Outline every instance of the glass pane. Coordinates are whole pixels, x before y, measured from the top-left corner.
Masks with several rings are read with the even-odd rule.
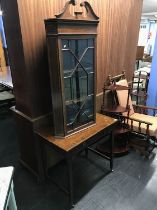
[[[75,72],[72,77],[72,88],[71,86],[72,92],[72,96],[74,100],[76,99],[80,99],[86,96],[87,96],[87,74],[81,69],[83,68],[80,68],[76,71]]]
[[[94,49],[92,48],[88,48],[88,49],[85,54],[82,60],[81,59],[81,63],[86,70],[86,71],[91,72],[93,72],[94,60]]]
[[[73,123],[74,120],[79,110],[79,107],[75,104],[71,103],[71,104],[66,105],[66,113],[67,117],[66,115],[67,123],[68,124]]]
[[[76,64],[78,63],[75,58],[69,50],[65,50],[64,52],[63,50],[63,67],[64,71],[69,71],[75,68]]]
[[[76,48],[77,40],[69,40],[69,48],[75,55],[76,53],[75,54]]]
[[[94,39],[90,38],[92,39],[88,39],[88,47],[94,47]]]
[[[94,93],[94,73],[89,73],[88,76],[88,95],[90,95]]]
[[[68,101],[72,99],[71,83],[71,78],[65,78],[64,81],[64,88],[65,100]]]
[[[89,96],[83,101],[78,101],[74,104],[71,104],[66,106],[67,118],[67,124],[71,123],[72,125],[73,123],[73,129],[84,124],[90,122],[88,121],[94,120],[94,98],[93,96]]]
[[[81,39],[83,40],[78,40],[77,43],[78,43],[76,47],[76,53],[78,54],[77,57],[80,58],[84,52],[88,47],[88,40],[84,39],[86,40]]]
[[[92,95],[93,96],[88,96],[86,103],[84,107],[84,111],[88,117],[93,119],[94,115],[94,96]]]

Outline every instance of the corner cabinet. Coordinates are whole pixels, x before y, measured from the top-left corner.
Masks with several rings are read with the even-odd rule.
[[[68,1],[66,4],[63,12],[52,19],[45,20],[45,24],[46,32],[50,74],[52,99],[53,121],[53,135],[57,137],[65,137],[95,123],[96,119],[96,69],[96,42],[98,19],[88,2],[83,2],[79,5],[76,5],[75,1]]]

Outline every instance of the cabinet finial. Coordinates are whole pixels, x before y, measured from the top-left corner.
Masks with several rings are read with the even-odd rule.
[[[86,1],[82,1],[82,3],[78,5],[78,7],[75,5],[77,5],[77,0],[69,0],[65,5],[64,9],[63,10],[59,15],[55,15],[57,19],[61,19],[80,20],[97,21],[98,21],[99,17],[95,14],[90,4]],[[70,8],[71,6],[76,6],[77,9],[79,11],[76,11],[72,12]],[[86,8],[85,9],[85,12],[82,11],[82,9],[80,10],[77,8],[82,7]],[[84,13],[86,14],[83,14]]]

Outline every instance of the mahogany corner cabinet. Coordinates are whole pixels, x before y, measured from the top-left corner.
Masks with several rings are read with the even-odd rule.
[[[99,18],[95,14],[92,8],[88,2],[83,2],[78,6],[75,1],[68,1],[62,13],[58,15],[54,18],[45,20],[46,35],[48,52],[49,66],[51,85],[53,120],[53,135],[60,138],[68,136],[95,123],[96,121],[96,47],[97,27],[99,22]]]

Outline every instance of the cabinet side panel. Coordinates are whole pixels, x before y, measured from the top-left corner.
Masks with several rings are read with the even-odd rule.
[[[49,70],[50,74],[51,88],[52,102],[53,116],[54,134],[56,136],[64,136],[64,119],[63,108],[62,95],[62,91],[60,69],[59,52],[58,47],[58,42],[56,38],[54,37],[47,37],[48,58],[49,60]]]

